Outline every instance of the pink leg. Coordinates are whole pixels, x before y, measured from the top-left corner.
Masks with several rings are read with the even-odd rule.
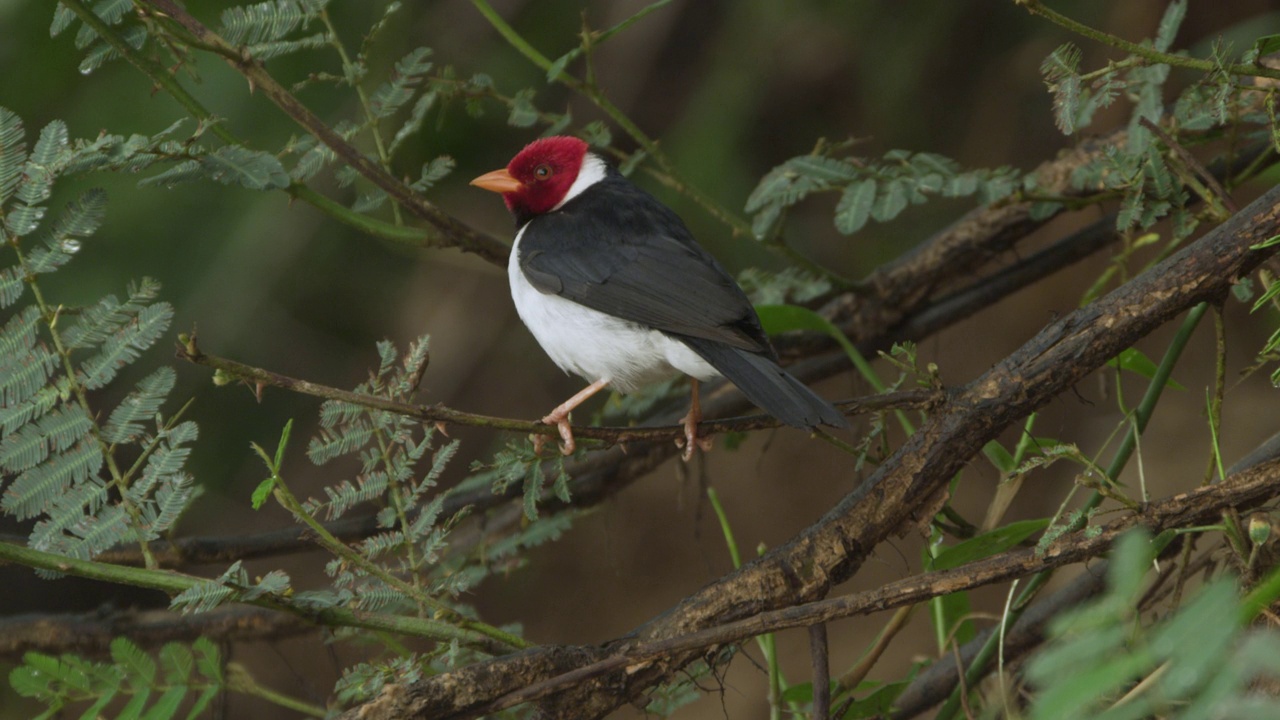
[[[695,378],[691,378],[691,406],[689,412],[680,421],[685,427],[685,438],[676,440],[677,446],[685,448],[681,458],[686,462],[691,459],[695,446],[701,448],[704,452],[712,450],[712,441],[708,438],[697,438],[697,425],[701,419],[699,395],[699,381]]]
[[[609,379],[601,379],[593,383],[567,400],[542,419],[543,423],[557,426],[562,441],[561,452],[565,455],[571,455],[575,450],[576,446],[569,421],[569,415],[573,409],[608,385]],[[545,436],[538,435],[534,437],[534,451],[540,455]]]

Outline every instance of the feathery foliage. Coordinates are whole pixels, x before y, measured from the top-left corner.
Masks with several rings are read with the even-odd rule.
[[[174,382],[172,369],[156,370],[101,423],[91,395],[113,381],[121,369],[134,362],[167,331],[174,312],[168,303],[156,301],[160,285],[149,278],[131,287],[126,302],[110,295],[85,308],[71,309],[53,305],[37,292],[29,305],[18,306],[27,285],[38,288],[38,276],[59,271],[80,253],[83,242],[95,234],[105,215],[106,195],[96,188],[84,192],[48,221],[45,208],[59,177],[86,169],[85,154],[102,152],[103,143],[71,142],[62,121],[49,122],[26,157],[22,124],[12,113],[0,110],[0,189],[7,201],[2,207],[10,251],[0,284],[0,307],[6,314],[0,336],[0,510],[22,521],[35,520],[29,540],[34,548],[87,559],[116,544],[152,541],[171,528],[196,492],[192,479],[182,468],[196,435],[194,423],[165,420],[159,412]],[[147,461],[131,469],[116,458],[129,445]],[[99,12],[114,11],[102,2]]]
[[[176,717],[200,718],[218,694],[235,686],[227,681],[223,660],[216,644],[202,637],[191,644],[168,643],[153,657],[125,637],[117,637],[111,643],[111,662],[98,662],[67,654],[57,657],[35,652],[26,653],[23,663],[9,672],[10,683],[20,695],[35,699],[48,706],[38,719],[58,717],[68,705],[91,703],[81,717],[103,717],[107,707],[124,700],[124,706],[110,715],[118,720],[165,720]],[[186,712],[180,715],[185,704]]]
[[[1280,676],[1280,634],[1270,629],[1242,627],[1241,604],[1234,581],[1223,579],[1208,584],[1178,610],[1157,623],[1144,622],[1136,611],[1154,555],[1151,538],[1138,531],[1123,536],[1113,553],[1108,570],[1108,589],[1102,596],[1054,619],[1049,628],[1049,643],[1028,662],[1027,677],[1037,689],[1028,717],[1037,720],[1064,720],[1088,716],[1113,720],[1167,715],[1183,719],[1217,717],[1268,717],[1275,714],[1274,698],[1259,689],[1258,683],[1274,683]]]

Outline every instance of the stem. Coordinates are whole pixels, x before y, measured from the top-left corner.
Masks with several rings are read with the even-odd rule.
[[[770,720],[780,719],[782,687],[785,682],[782,678],[776,655],[775,636],[771,633],[766,633],[755,638],[768,670],[770,714]],[[728,518],[715,489],[707,486],[706,494],[719,522],[734,569],[741,567],[741,555]]]
[[[299,699],[277,692],[259,684],[244,666],[238,663],[232,662],[226,665],[227,681],[227,689],[247,695],[254,696],[290,710],[314,717],[325,718],[328,714],[326,708],[305,702]]]
[[[218,375],[242,380],[251,385],[270,385],[299,393],[410,417],[425,422],[435,422],[549,436],[558,434],[557,428],[541,423],[464,412],[440,405],[415,405],[366,394],[357,393],[294,378],[218,356],[206,354],[198,347],[195,336],[179,335],[178,357],[193,363],[213,368]],[[891,409],[927,408],[941,396],[938,391],[914,390],[862,397],[837,403],[847,416]],[[652,427],[603,427],[574,425],[574,436],[612,442],[673,440],[684,436],[684,425]],[[766,415],[755,415],[699,423],[699,436],[704,437],[723,432],[774,428],[782,425],[777,419]]]
[[[1072,32],[1100,43],[1116,48],[1154,63],[1186,68],[1208,73],[1220,70],[1233,75],[1280,79],[1280,70],[1254,65],[1234,64],[1220,64],[1211,60],[1195,59],[1163,52],[1090,27],[1045,6],[1038,0],[1014,0],[1033,14],[1046,19]]]
[[[379,131],[379,120],[373,111],[368,95],[363,85],[355,82],[355,67],[338,35],[326,9],[321,9],[320,19],[328,31],[329,43],[337,52],[342,64],[344,75],[350,79],[366,119],[366,124],[373,140],[380,164],[385,171],[391,172],[390,158],[383,139]],[[392,204],[394,222],[398,226],[403,224],[399,204]]]
[[[274,491],[276,497],[280,504],[315,533],[320,544],[346,562],[404,593],[421,606],[429,606],[449,616],[452,624],[483,635],[515,649],[531,647],[533,643],[491,626],[463,618],[447,605],[391,574],[382,567],[370,561],[337,538],[321,523],[304,510],[301,504],[288,488],[283,479],[277,476]]]
[[[509,653],[510,647],[478,632],[435,620],[391,615],[333,607],[318,610],[296,606],[283,597],[263,596],[243,603],[274,610],[290,613],[319,624],[332,627],[350,627],[389,632],[443,642],[455,641],[495,655]],[[209,581],[205,579],[170,571],[130,567],[79,559],[36,550],[13,543],[0,542],[0,560],[89,579],[160,591],[172,596]]]

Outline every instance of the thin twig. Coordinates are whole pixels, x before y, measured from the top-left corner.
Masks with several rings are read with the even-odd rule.
[[[556,436],[557,428],[538,421],[527,421],[463,412],[440,405],[412,405],[382,397],[352,392],[299,379],[202,352],[193,333],[179,337],[177,357],[192,363],[209,367],[227,376],[244,381],[252,386],[269,385],[299,393],[411,417],[424,422],[479,427],[521,433]],[[847,416],[894,409],[924,409],[941,401],[944,394],[931,390],[913,390],[879,394],[833,403]],[[574,437],[595,439],[610,445],[631,442],[650,442],[683,438],[685,430],[682,424],[655,427],[573,426]],[[716,434],[775,428],[783,424],[769,415],[753,415],[743,417],[704,421],[698,424],[698,437],[709,437]]]

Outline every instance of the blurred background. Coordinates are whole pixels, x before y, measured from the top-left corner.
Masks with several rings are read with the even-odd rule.
[[[787,158],[808,152],[818,139],[860,138],[859,152],[874,157],[894,148],[941,153],[968,167],[1033,167],[1074,142],[1056,131],[1038,67],[1045,56],[1068,39],[1080,45],[1090,70],[1116,56],[1027,14],[1011,1],[675,0],[596,50],[593,72],[609,97],[665,149],[686,180],[738,213],[761,175]],[[136,187],[137,177],[102,174],[60,184],[54,206],[87,187],[104,186],[111,197],[105,226],[44,290],[64,305],[89,302],[143,275],[159,279],[178,313],[171,335],[197,327],[204,350],[321,384],[352,388],[377,361],[373,343],[387,337],[402,347],[421,334],[431,335],[431,360],[419,399],[469,412],[536,419],[581,386],[546,359],[512,311],[505,271],[455,251],[416,251],[363,236],[280,193],[259,193],[202,182],[166,189]],[[702,466],[669,463],[580,519],[563,539],[536,550],[528,567],[480,585],[471,600],[490,623],[523,622],[528,638],[545,643],[597,643],[625,633],[732,567],[713,513],[700,497],[698,471],[719,491],[744,554],[781,543],[820,516],[860,480],[848,456],[795,430],[756,434],[734,452],[718,446]],[[183,534],[227,535],[279,527],[292,522],[278,510],[249,511],[249,494],[264,474],[248,443],[272,446],[288,418],[296,422],[286,475],[301,494],[355,473],[352,466],[314,467],[303,454],[319,402],[268,388],[259,403],[244,386],[214,387],[206,368],[179,364],[176,397],[191,396],[202,434],[189,466],[207,493],[179,525]],[[48,38],[52,4],[0,0],[0,103],[25,119],[29,141],[49,120],[65,119],[73,137],[157,132],[185,115],[175,103],[122,61],[82,76],[71,36]],[[437,66],[452,65],[461,77],[487,72],[504,95],[533,86],[540,110],[573,112],[574,128],[603,117],[590,103],[546,82],[465,0],[406,2],[369,58],[376,75],[417,45],[431,46]],[[508,127],[505,108],[490,102],[483,117],[470,117],[459,103],[437,110],[400,160],[399,173],[416,177],[418,164],[441,154],[454,156],[458,169],[429,195],[439,207],[503,239],[512,236],[511,220],[497,198],[466,185],[469,178],[501,166],[539,131]],[[1108,261],[1104,253],[921,343],[921,360],[936,362],[947,384],[965,384],[1059,315],[1070,311]],[[934,201],[845,238],[832,227],[833,195],[796,207],[787,234],[803,252],[849,277],[860,277],[928,237],[973,206],[969,201]],[[1145,481],[1154,496],[1198,485],[1209,448],[1203,388],[1212,381],[1213,328],[1206,322],[1175,377],[1189,390],[1170,394],[1143,441]],[[1222,443],[1227,464],[1274,431],[1275,394],[1261,374],[1235,384],[1266,336],[1244,306],[1228,305],[1229,384]],[[326,651],[315,635],[276,643],[245,643],[230,650],[264,684],[323,704],[341,668],[363,659],[364,648],[340,645]],[[492,0],[495,9],[545,55],[555,58],[575,46],[584,15],[593,28],[610,27],[646,5],[632,1]],[[298,129],[220,61],[204,55],[191,91],[257,149],[279,149]],[[0,614],[162,606],[160,596],[70,580],[40,582],[25,568],[1,567]],[[1077,443],[1088,454],[1100,453],[1122,418],[1112,396],[1113,376],[1101,376],[1044,408],[1037,434]],[[1193,1],[1175,46],[1202,55],[1218,36],[1246,43],[1280,27],[1280,13],[1269,0]],[[724,688],[681,710],[676,718],[765,717],[767,681],[752,645],[723,678]],[[637,179],[677,209],[698,236],[731,270],[783,267],[776,257],[640,173]],[[1061,9],[1075,19],[1135,41],[1152,36],[1166,6],[1161,0],[1084,0]],[[885,545],[841,593],[876,585],[920,571],[921,537],[910,536]],[[1051,516],[1069,489],[1074,471],[1064,467],[1035,476],[1007,519]],[[887,618],[871,615],[831,626],[832,673],[841,673],[858,658]],[[937,653],[925,613],[920,613],[871,678],[900,678],[911,662]],[[461,427],[450,433],[464,442],[447,481],[460,481],[472,460],[486,458],[508,438]],[[330,10],[350,47],[381,13],[382,4],[333,0]],[[973,464],[955,506],[979,519],[999,477],[989,465]],[[358,115],[352,94],[314,85],[298,95],[331,124]],[[339,72],[333,53],[315,50],[268,63],[286,86],[317,70]],[[299,587],[324,585],[319,554],[255,561],[250,573],[285,567]],[[779,637],[784,672],[793,683],[810,678],[806,637],[795,631]],[[172,352],[163,342],[112,386],[122,393]],[[1061,217],[1039,235],[1049,241],[1099,218],[1097,210]],[[274,706],[232,698],[225,717],[282,717]],[[837,399],[866,391],[849,375],[822,383],[820,392]],[[1101,134],[1127,121],[1124,101],[1100,113],[1090,131]],[[1007,587],[976,592],[975,612],[997,613]],[[21,718],[33,711],[0,687],[0,718]],[[190,11],[212,24],[226,3],[191,0]],[[1162,331],[1140,345],[1158,359],[1169,333]],[[352,193],[324,180],[316,186],[347,203]],[[1166,100],[1195,76],[1175,71]],[[1264,188],[1259,184],[1237,191],[1241,206]],[[1129,380],[1125,397],[1136,398],[1144,385]],[[5,519],[0,532],[24,531]],[[616,127],[618,146],[634,147]],[[216,576],[223,566],[192,569]]]

